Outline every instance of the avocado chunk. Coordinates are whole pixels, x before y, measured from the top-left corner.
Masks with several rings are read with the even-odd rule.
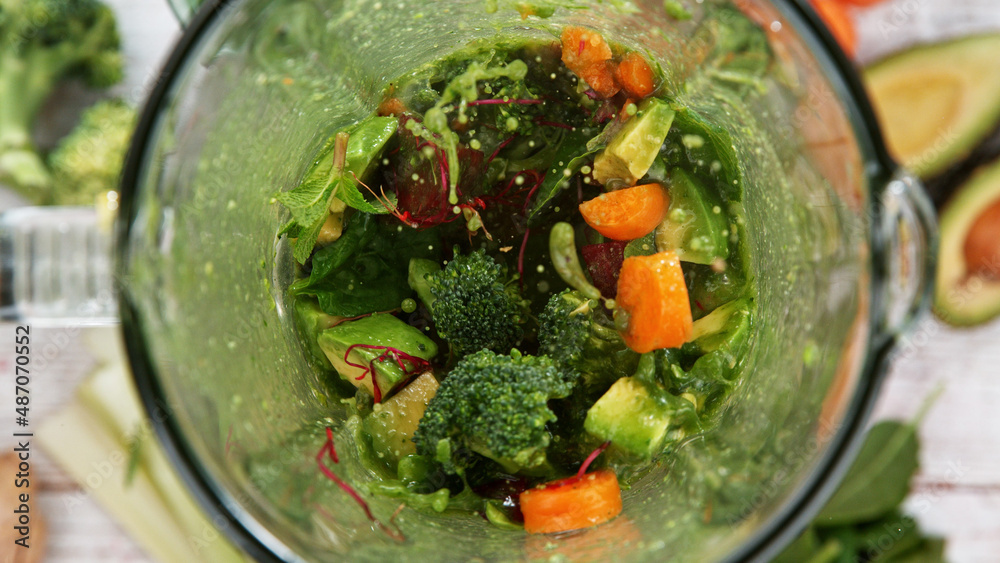
[[[333,366],[343,378],[357,387],[364,388],[375,396],[387,396],[397,386],[414,374],[409,370],[416,367],[402,358],[406,371],[401,367],[394,350],[428,361],[437,354],[438,346],[419,330],[388,313],[377,313],[357,320],[345,322],[321,332],[317,340],[320,347]],[[365,373],[370,368],[380,391],[377,395],[372,385],[372,373]]]
[[[650,459],[663,450],[666,443],[681,438],[684,432],[678,426],[689,418],[681,413],[690,413],[694,406],[687,400],[670,394],[656,384],[637,375],[622,378],[616,381],[605,394],[601,396],[587,412],[584,427],[587,432],[603,441],[609,441],[618,448],[630,454],[645,459]],[[647,355],[648,361],[652,369],[653,356]],[[644,370],[641,364],[638,371]]]
[[[416,448],[412,438],[429,401],[436,393],[439,385],[432,373],[428,371],[418,377],[387,400],[374,406],[374,410],[363,419],[363,428],[371,438],[374,449],[379,457],[386,456],[397,461],[408,455],[416,454]]]
[[[693,323],[691,340],[689,344],[697,348],[700,354],[739,349],[749,336],[752,300],[744,298],[732,301],[720,306],[704,317],[699,319]]]
[[[708,191],[703,184],[680,168],[675,168],[670,175],[670,205],[665,218],[655,232],[656,247],[660,251],[673,250],[681,261],[710,265],[717,260],[725,260],[728,256],[728,222],[721,205]]]
[[[332,370],[332,365],[317,342],[317,338],[322,331],[331,327],[343,318],[327,314],[321,310],[316,300],[305,296],[300,296],[295,299],[294,306],[294,316],[300,335],[300,339],[304,344],[311,360],[323,369]]]
[[[880,61],[864,71],[864,78],[891,151],[905,166],[924,178],[937,174],[968,155],[988,134],[1000,118],[1000,33],[970,37],[913,49]]]
[[[940,217],[940,247],[937,267],[934,312],[944,321],[955,326],[969,326],[985,322],[1000,314],[1000,160],[978,170],[969,181],[958,190],[944,208]]]
[[[604,185],[613,180],[621,181],[628,186],[632,186],[649,171],[667,136],[674,118],[674,111],[667,103],[655,98],[649,98],[640,105],[637,112],[608,144],[606,148],[594,158],[593,177]]]

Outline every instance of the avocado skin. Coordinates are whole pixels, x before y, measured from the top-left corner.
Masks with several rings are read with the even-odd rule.
[[[976,168],[955,192],[944,207],[940,216],[940,250],[935,280],[936,284],[933,308],[934,312],[942,321],[955,326],[966,327],[984,323],[1000,315],[1000,272],[994,271],[994,280],[978,276],[969,276],[964,253],[964,245],[971,226],[984,211],[1000,199],[1000,159]],[[1000,259],[994,258],[995,270],[1000,270]]]

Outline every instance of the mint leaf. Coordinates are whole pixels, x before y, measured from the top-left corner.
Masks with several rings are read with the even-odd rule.
[[[378,214],[391,212],[395,207],[395,197],[387,196],[385,202],[372,203],[365,198],[359,187],[363,177],[373,168],[385,145],[396,132],[397,118],[372,116],[363,121],[331,137],[320,150],[317,158],[296,188],[275,195],[275,199],[289,210],[292,220],[282,228],[281,233],[296,237],[293,247],[293,254],[298,263],[304,263],[309,257],[328,214],[332,198],[337,197],[349,206],[365,212]],[[337,156],[337,136],[346,133],[347,141],[343,156],[343,168],[336,168],[334,162]]]

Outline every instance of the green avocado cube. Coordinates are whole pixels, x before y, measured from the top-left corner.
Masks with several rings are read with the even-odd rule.
[[[415,432],[430,400],[436,393],[439,385],[437,380],[429,370],[418,377],[387,400],[374,406],[374,410],[363,419],[363,427],[371,438],[373,447],[377,454],[398,461],[404,457],[416,453],[416,447],[411,438]]]
[[[413,376],[418,366],[401,356],[399,352],[429,362],[438,352],[437,344],[417,329],[388,313],[377,313],[360,319],[344,322],[321,332],[317,340],[320,347],[333,366],[343,378],[357,387],[366,389],[375,396],[372,373],[381,396],[388,396],[393,389]]]
[[[635,116],[628,120],[622,129],[608,144],[606,148],[594,158],[593,177],[600,182],[605,184],[613,180],[621,181],[628,186],[632,186],[649,171],[667,136],[674,118],[674,110],[664,101],[651,97],[640,105]]]
[[[667,402],[659,400],[651,394],[648,386],[634,377],[624,377],[615,382],[607,392],[588,410],[584,424],[585,431],[604,441],[610,441],[613,445],[641,458],[650,459],[661,450],[669,431],[674,410]]]

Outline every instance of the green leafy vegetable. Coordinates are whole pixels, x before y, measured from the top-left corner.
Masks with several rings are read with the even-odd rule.
[[[830,526],[872,520],[891,511],[903,501],[909,491],[909,479],[918,466],[918,443],[915,426],[911,423],[903,423],[896,421],[887,421],[878,424],[872,428],[858,456],[836,492],[817,517],[817,525]]]
[[[883,561],[921,563],[939,563],[943,561],[943,540],[925,537],[914,518],[901,512],[899,508],[909,489],[909,483],[918,465],[918,441],[915,422],[883,421],[871,428],[859,454],[838,489],[810,527],[775,559],[775,563],[862,561]]]
[[[314,295],[324,313],[331,315],[350,317],[397,308],[412,292],[407,283],[408,264],[411,257],[437,259],[440,253],[438,234],[429,230],[417,230],[394,223],[388,224],[380,222],[376,216],[364,213],[357,213],[349,218],[343,235],[334,243],[317,251],[313,257],[310,277],[292,284],[289,290],[293,295]]]
[[[587,138],[583,129],[577,128],[564,135],[551,161],[555,165],[547,171],[544,180],[539,188],[535,201],[529,213],[529,223],[534,220],[558,194],[569,186],[569,179],[583,167],[602,146],[588,147]]]
[[[295,259],[303,265],[311,253],[334,198],[338,198],[351,207],[367,213],[380,214],[390,212],[394,205],[394,200],[376,203],[369,202],[362,193],[359,187],[365,175],[377,160],[386,143],[397,131],[397,119],[390,117],[371,116],[358,124],[336,134],[323,147],[298,187],[275,195],[276,200],[288,209],[292,217],[292,223],[282,231],[296,238],[293,249]]]

